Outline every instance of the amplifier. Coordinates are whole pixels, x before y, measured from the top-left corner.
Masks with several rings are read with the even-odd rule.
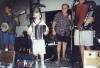
[[[15,51],[0,51],[0,66],[2,67],[3,66],[7,66],[7,68],[13,68],[15,57]]]
[[[94,50],[88,50],[84,51],[84,68],[100,68],[100,51]]]

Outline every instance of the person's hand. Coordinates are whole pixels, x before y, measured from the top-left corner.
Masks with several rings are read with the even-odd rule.
[[[14,19],[16,24],[17,24],[18,27],[20,24],[18,17],[16,17]]]
[[[91,24],[94,20],[94,18],[93,17],[89,17],[86,22],[87,24]]]
[[[70,16],[69,14],[68,19],[71,20],[71,15]]]
[[[27,34],[30,35],[33,33],[31,31],[27,31]]]
[[[72,30],[74,28],[70,26],[69,25],[69,30]]]
[[[55,36],[56,35],[56,31],[54,30],[52,30],[52,34]]]
[[[48,33],[48,31],[47,31],[45,32],[44,33],[45,37]]]

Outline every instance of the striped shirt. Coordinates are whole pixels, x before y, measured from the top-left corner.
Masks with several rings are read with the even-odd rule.
[[[62,36],[66,35],[65,34],[65,32],[68,37],[69,33],[69,29],[70,23],[68,17],[69,16],[64,16],[62,12],[58,12],[55,16],[54,21],[56,22],[56,26],[55,30],[56,28],[56,33]]]

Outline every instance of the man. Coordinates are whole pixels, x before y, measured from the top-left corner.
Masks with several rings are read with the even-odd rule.
[[[12,14],[11,9],[8,5],[6,7],[5,5],[5,10],[4,23],[5,21],[8,25],[8,28],[7,31],[3,32],[3,40],[5,47],[5,51],[11,50],[9,51],[14,51],[15,37],[16,25],[19,25],[19,21],[17,17]],[[7,26],[6,25],[2,23],[1,27],[5,27],[6,29]]]
[[[82,60],[82,65],[83,63],[84,58],[83,60],[84,56],[83,58],[84,55],[84,50],[90,50],[91,49],[90,46],[93,46],[93,28],[92,23],[94,22],[95,12],[94,14],[95,8],[95,3],[93,2],[88,1],[84,0],[79,0],[79,3],[76,7],[76,18],[75,18],[77,25],[76,23],[77,29],[75,32],[74,39],[75,37],[74,44],[79,46],[80,48]],[[90,7],[91,6],[93,7]]]
[[[62,7],[62,12],[58,12],[55,16],[52,27],[53,28],[52,31],[53,35],[56,35],[57,41],[57,57],[58,55],[57,62],[55,63],[59,64],[60,62],[60,58],[61,44],[63,48],[62,49],[62,58],[63,60],[67,60],[65,55],[66,51],[67,44],[67,40],[70,32],[69,31],[70,21],[69,23],[68,15],[67,10],[68,12],[69,6],[67,4],[63,4]]]

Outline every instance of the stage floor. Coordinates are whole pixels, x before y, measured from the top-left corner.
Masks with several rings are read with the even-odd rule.
[[[83,67],[79,65],[80,63],[71,63],[71,62],[65,62],[65,61],[61,61],[60,64],[57,64],[55,62],[52,62],[52,61],[45,61],[45,66],[46,66],[46,68],[84,68]],[[36,67],[36,64],[34,63],[32,67],[23,67],[23,68],[43,68],[41,67],[41,62],[38,62],[38,66]],[[20,68],[20,67],[18,67],[15,65],[15,67],[14,68]],[[22,68],[22,67],[21,68]]]

